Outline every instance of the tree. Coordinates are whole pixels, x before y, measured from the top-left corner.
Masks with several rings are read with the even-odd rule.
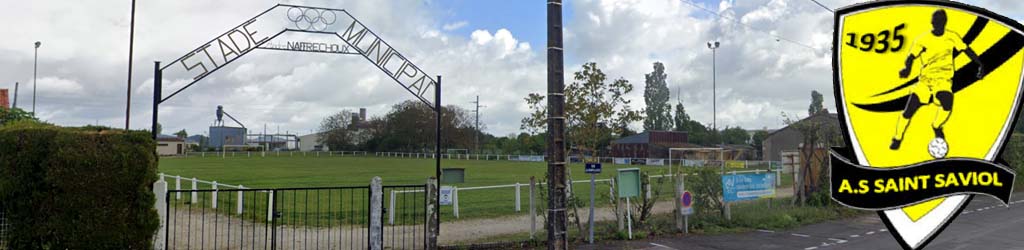
[[[677,103],[675,110],[675,115],[674,120],[675,126],[674,130],[677,131],[687,132],[688,141],[691,143],[704,145],[711,144],[717,144],[714,139],[712,132],[703,124],[697,121],[691,119],[685,111],[685,109],[681,101]]]
[[[633,90],[633,85],[621,77],[607,84],[605,75],[593,61],[583,65],[581,70],[574,73],[574,81],[565,88],[565,109],[566,139],[583,161],[589,161],[587,152],[596,157],[602,147],[601,143],[608,141],[603,139],[613,135],[622,135],[625,129],[632,123],[643,119],[641,112],[630,109],[630,101],[624,97]],[[533,112],[522,120],[522,127],[538,131],[546,130],[547,117],[544,96],[537,94],[531,94],[525,99]],[[572,208],[570,216],[574,217],[579,230],[583,230],[579,217],[578,207],[584,203],[575,196],[570,196],[567,202]],[[571,175],[565,174],[571,180]]]
[[[809,106],[808,113],[809,116],[812,116],[823,110],[824,110],[823,101],[823,95],[815,90],[812,90],[811,97],[812,98],[811,102]]]
[[[606,76],[593,61],[583,65],[582,69],[574,73],[574,81],[565,88],[566,103],[565,108],[567,132],[567,138],[571,145],[575,146],[580,152],[587,151],[598,151],[602,138],[612,135],[622,135],[630,124],[643,119],[642,113],[631,109],[629,100],[624,97],[633,90],[633,86],[626,80],[621,78],[614,80],[610,84],[606,82]],[[545,97],[539,94],[531,93],[526,99],[528,105],[534,111],[522,120],[521,127],[533,131],[545,131],[547,123]]]
[[[768,132],[766,128],[761,130],[756,131],[752,137],[752,141],[751,144],[755,149],[758,153],[755,155],[764,157],[762,156],[764,155],[760,152],[763,152],[763,141],[767,138],[768,134]]]
[[[188,137],[188,134],[185,129],[183,129],[179,131],[174,134],[179,138],[183,138],[181,139]]]
[[[738,127],[728,127],[724,129],[721,133],[722,138],[722,142],[726,144],[747,144],[749,140],[749,135],[747,131],[737,126]]]
[[[317,143],[324,145],[333,150],[356,150],[359,143],[355,139],[357,131],[357,122],[358,116],[353,115],[352,110],[344,109],[339,112],[324,118],[321,123],[319,129],[320,135]]]
[[[11,123],[12,122],[24,120],[37,121],[38,123],[38,119],[34,117],[34,115],[19,108],[4,108],[0,107],[0,126]]]
[[[812,166],[828,167],[828,159],[826,151],[834,145],[841,145],[843,141],[838,125],[826,119],[815,119],[818,112],[805,119],[791,118],[783,114],[785,123],[800,133],[803,137],[802,145],[799,149],[800,164],[795,186],[794,203],[798,202],[802,205],[806,203],[809,198],[816,203],[823,204],[829,202],[828,187],[828,171],[822,169],[818,172],[818,176],[810,176]],[[819,112],[825,112],[821,105],[821,94],[816,91],[812,91],[811,110],[815,110],[816,104]],[[806,182],[816,180],[817,186],[807,185]]]
[[[368,125],[371,135],[365,146],[368,150],[381,151],[432,152],[435,144],[435,114],[432,108],[417,100],[410,100],[394,105],[389,113],[382,117],[376,117],[370,121]],[[442,107],[441,125],[444,134],[441,140],[442,148],[469,148],[473,146],[475,129],[472,118],[465,109],[454,106]]]
[[[668,103],[670,97],[670,93],[666,83],[667,74],[664,73],[664,65],[660,62],[655,62],[651,73],[645,75],[645,87],[644,98],[646,106],[645,111],[646,118],[644,121],[644,130],[670,130],[672,127],[672,118],[671,107]]]

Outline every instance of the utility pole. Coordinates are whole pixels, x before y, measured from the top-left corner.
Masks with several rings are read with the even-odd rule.
[[[479,116],[480,118],[480,108],[485,107],[480,105],[479,96],[476,96],[476,101],[471,103],[475,103],[475,126],[476,130],[475,134],[474,149],[473,153],[475,154],[479,154],[479,135],[482,133],[480,129]]]
[[[126,110],[125,131],[129,131],[130,121],[130,113],[131,97],[132,75],[133,53],[134,35],[135,13],[135,5],[136,1],[134,0],[132,2],[131,13],[130,32],[129,45],[128,68],[127,95],[126,106]]]
[[[12,109],[17,107],[18,94],[19,84],[17,81],[15,84],[13,101],[12,105]]]
[[[38,55],[38,50],[42,43],[38,41],[34,43],[35,49],[34,61],[33,74],[33,87],[32,110],[32,115],[33,117],[37,117],[35,108],[36,104],[36,81],[37,77]]]
[[[565,127],[564,106],[565,102],[564,87],[564,79],[562,21],[562,0],[548,0],[547,5],[547,85],[548,93],[547,97],[548,119],[547,157],[548,167],[548,189],[549,197],[547,213],[548,250],[554,250],[568,249],[566,205],[566,176]]]

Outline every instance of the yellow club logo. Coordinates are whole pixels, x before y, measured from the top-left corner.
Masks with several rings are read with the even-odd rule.
[[[903,248],[921,249],[954,219],[975,194],[991,195],[1007,203],[1012,189],[1014,175],[998,157],[1011,132],[1021,101],[1024,57],[1024,26],[1010,19],[980,8],[950,1],[877,1],[845,7],[836,11],[833,56],[836,101],[847,146],[832,150],[831,189],[833,200],[854,208],[877,211]]]

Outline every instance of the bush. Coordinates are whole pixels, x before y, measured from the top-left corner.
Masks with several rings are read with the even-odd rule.
[[[686,180],[687,189],[694,195],[694,200],[696,212],[700,214],[715,214],[724,215],[724,204],[722,200],[722,183],[720,174],[721,170],[717,168],[699,167],[689,173],[695,176]]]
[[[123,132],[100,127],[65,128],[31,122],[16,122],[0,128],[0,205],[9,224],[7,239],[9,249],[150,249],[152,239],[159,226],[151,185],[156,181],[157,158],[154,150],[155,144],[147,132]]]

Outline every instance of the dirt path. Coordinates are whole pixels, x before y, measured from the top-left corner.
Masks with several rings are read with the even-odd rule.
[[[531,227],[530,216],[527,214],[518,216],[509,216],[490,219],[479,219],[463,220],[447,223],[442,223],[441,228],[441,234],[438,240],[441,245],[461,243],[472,241],[478,239],[525,232],[529,232]],[[612,207],[599,207],[595,209],[595,221],[610,221],[616,219]],[[669,213],[674,210],[674,205],[673,201],[662,201],[655,204],[651,214],[660,214]],[[793,196],[793,191],[791,187],[776,189],[776,197],[789,197]],[[544,211],[537,211],[536,225],[538,234],[543,234],[544,221],[540,214]],[[581,208],[580,214],[582,220],[586,220],[589,212],[589,208]],[[524,209],[524,214],[529,212]]]

